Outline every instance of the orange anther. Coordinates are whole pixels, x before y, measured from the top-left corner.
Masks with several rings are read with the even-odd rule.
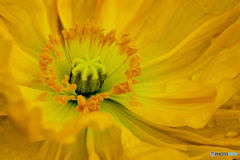
[[[42,80],[34,79],[33,78],[33,82],[42,83],[44,82]]]
[[[58,82],[58,76],[55,71],[53,67],[53,62],[56,67],[63,64],[58,61],[63,61],[68,60],[69,57],[72,58],[71,53],[76,42],[83,43],[91,44],[90,52],[95,52],[97,46],[100,50],[104,48],[104,50],[110,46],[116,45],[115,46],[118,50],[119,54],[125,54],[126,58],[123,63],[129,62],[129,67],[125,73],[126,80],[124,82],[114,85],[112,90],[109,92],[112,94],[119,95],[131,92],[135,95],[137,95],[133,89],[133,85],[140,82],[132,78],[142,75],[141,70],[142,72],[141,66],[142,58],[135,53],[138,51],[138,46],[130,44],[129,33],[122,34],[119,38],[116,38],[116,30],[112,30],[105,35],[103,32],[104,30],[96,26],[94,22],[87,21],[83,23],[81,28],[78,23],[74,28],[69,30],[65,29],[62,32],[62,36],[60,35],[52,36],[54,35],[49,35],[49,43],[42,48],[42,52],[37,55],[40,57],[39,68],[42,72],[34,74],[39,78],[43,78],[41,80],[35,79],[33,80],[40,83],[44,82],[46,86],[47,86],[60,94],[54,96],[54,100],[59,104],[66,105],[68,100],[77,100],[78,104],[76,110],[85,114],[89,113],[93,111],[98,111],[100,107],[100,103],[106,98],[109,98],[109,93],[105,93],[97,94],[87,99],[83,95],[76,96],[75,90],[77,89],[77,84],[69,84],[69,75],[65,75],[64,79],[61,80],[61,83]],[[131,103],[137,105],[141,102],[137,102],[135,98]],[[64,43],[66,46],[62,46]],[[65,44],[66,40],[68,42]],[[66,56],[64,51],[66,51]],[[62,39],[64,36],[64,40]]]
[[[78,101],[78,105],[75,110],[79,112],[83,112],[81,113],[86,114],[90,112],[99,110],[100,106],[100,103],[105,99],[103,98],[108,98],[109,96],[109,94],[107,93],[101,93],[100,95],[98,94],[94,95],[96,96],[91,96],[86,102],[86,99],[81,95],[80,95],[77,97]]]
[[[69,76],[67,75],[65,75],[65,77],[62,81],[62,83],[68,85],[69,83],[68,84]]]
[[[75,91],[77,89],[77,85],[75,84],[73,84],[71,85],[73,90]]]
[[[61,100],[61,96],[59,95],[55,95],[53,99],[58,102]]]
[[[38,101],[46,101],[45,96],[46,98],[47,92],[44,92],[40,94],[37,98]]]
[[[64,95],[61,100],[61,104],[64,105],[66,105],[68,100],[68,96],[66,95]]]
[[[76,100],[76,97],[74,96],[70,96],[68,97],[72,100]]]
[[[101,93],[100,96],[104,98],[109,98],[109,93]]]
[[[41,74],[36,72],[35,74],[37,77],[42,78],[42,75]]]
[[[79,105],[85,105],[86,104],[86,100],[82,95],[78,95],[80,96],[77,96],[77,101]]]
[[[67,29],[65,28],[62,32],[63,35],[65,39],[68,39]]]
[[[54,91],[58,92],[62,92],[64,88],[62,84],[61,83],[57,85],[54,89]]]
[[[56,47],[52,44],[49,44],[49,49],[53,52],[55,52],[56,51]]]

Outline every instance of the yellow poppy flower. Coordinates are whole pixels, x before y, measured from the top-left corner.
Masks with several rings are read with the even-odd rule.
[[[239,109],[232,110],[225,106],[236,106],[236,102],[229,99],[240,91],[240,54],[239,18],[240,12],[240,4],[239,0],[213,1],[174,0],[166,1],[133,1],[103,0],[78,1],[70,0],[21,2],[14,0],[0,0],[0,7],[1,55],[0,60],[1,74],[0,103],[1,125],[0,152],[4,159],[136,159],[209,159],[211,151],[218,152],[236,152],[240,149],[239,136]]]

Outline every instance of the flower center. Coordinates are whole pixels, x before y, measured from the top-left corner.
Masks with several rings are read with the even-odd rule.
[[[86,58],[81,59],[79,58],[75,58],[72,62],[72,70],[70,76],[70,83],[72,84],[76,84],[77,86],[76,92],[79,94],[84,95],[88,94],[93,93],[99,90],[99,89],[104,83],[105,78],[106,80],[106,69],[102,62],[101,58],[98,56],[91,59],[87,54],[85,57]]]
[[[129,34],[120,34],[117,39],[115,30],[111,30],[108,34],[104,34],[104,30],[96,26],[94,23],[88,20],[81,26],[76,23],[76,27],[71,29],[65,29],[62,31],[62,35],[49,35],[49,44],[44,46],[38,54],[40,59],[39,62],[39,69],[36,73],[36,79],[33,80],[34,82],[43,83],[53,91],[41,93],[36,100],[47,101],[47,99],[53,100],[57,103],[63,105],[75,105],[75,111],[85,114],[95,111],[99,111],[101,102],[111,97],[123,94],[129,94],[129,97],[134,101],[128,101],[132,105],[139,105],[140,102],[134,97],[131,94],[137,95],[133,88],[134,85],[139,82],[135,77],[141,76],[141,63],[143,59],[137,54],[138,48],[136,45],[130,44]]]

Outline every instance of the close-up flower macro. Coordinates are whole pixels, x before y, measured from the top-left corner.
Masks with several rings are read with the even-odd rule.
[[[0,0],[0,151],[0,160],[213,160],[231,160],[240,159],[240,4],[240,0],[61,0]]]

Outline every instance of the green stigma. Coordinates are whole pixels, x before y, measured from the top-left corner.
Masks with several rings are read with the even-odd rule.
[[[86,57],[82,59],[78,58],[74,59],[72,63],[72,69],[70,77],[70,83],[72,84],[76,84],[77,86],[76,92],[79,94],[84,95],[88,94],[93,93],[99,90],[102,85],[104,84],[104,80],[106,79],[106,69],[102,62],[101,58],[99,56],[92,59],[87,55]]]

